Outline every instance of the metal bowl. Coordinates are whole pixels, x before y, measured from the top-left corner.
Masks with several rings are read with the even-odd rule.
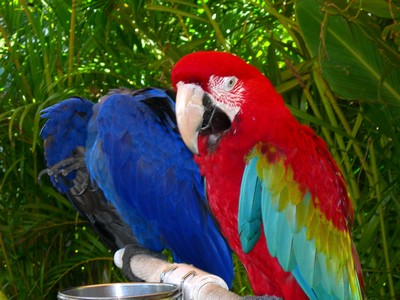
[[[109,284],[103,284],[83,286],[66,289],[58,292],[58,300],[90,300],[97,299],[101,300],[130,299],[174,299],[181,299],[181,294],[179,289],[175,284],[153,283],[113,283]]]

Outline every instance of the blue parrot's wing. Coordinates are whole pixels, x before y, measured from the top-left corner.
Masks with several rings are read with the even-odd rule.
[[[114,251],[124,247],[125,245],[137,243],[130,228],[122,219],[116,210],[105,198],[101,190],[89,187],[88,174],[86,168],[84,159],[87,136],[87,125],[92,115],[93,103],[85,99],[79,98],[72,98],[60,102],[43,110],[40,117],[48,119],[42,129],[40,134],[44,141],[45,158],[47,167],[41,174],[48,174],[53,185],[59,192],[66,195],[69,200],[82,217],[86,218],[108,248]]]
[[[233,268],[230,250],[217,229],[208,211],[204,195],[204,185],[197,166],[193,160],[192,155],[182,142],[177,130],[174,111],[174,102],[165,90],[151,88],[133,92],[114,93],[100,103],[96,123],[91,125],[98,133],[88,157],[88,165],[100,186],[113,202],[125,219],[129,222],[140,242],[150,234],[156,239],[158,234],[165,246],[173,251],[175,257],[183,261],[220,276],[230,285],[233,277]],[[102,165],[98,165],[98,161],[104,161]]]
[[[269,253],[278,260],[284,271],[291,272],[299,284],[310,299],[362,299],[360,287],[353,259],[351,241],[349,232],[337,229],[332,222],[325,217],[315,205],[312,196],[309,191],[301,188],[294,178],[292,167],[286,164],[285,157],[275,149],[262,144],[255,146],[252,153],[249,157],[242,180],[238,219],[240,238],[243,250],[247,252],[251,250],[257,242],[263,228]],[[268,155],[274,156],[274,159],[268,159]]]

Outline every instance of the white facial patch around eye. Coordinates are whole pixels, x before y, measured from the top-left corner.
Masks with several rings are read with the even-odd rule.
[[[225,76],[227,77],[215,76],[214,75],[210,77],[208,88],[210,93],[214,99],[214,104],[226,112],[232,122],[240,108],[243,101],[243,97],[244,89],[241,82],[234,76]]]
[[[243,98],[242,98],[244,90],[241,81],[239,81],[237,77],[233,76],[222,77],[213,75],[210,78],[208,86],[210,93],[214,96],[216,101],[232,106],[239,106],[243,102]]]

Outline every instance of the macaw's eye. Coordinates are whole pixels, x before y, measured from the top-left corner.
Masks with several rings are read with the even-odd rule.
[[[230,76],[232,77],[227,77],[225,80],[225,90],[228,91],[232,90],[234,87],[238,79],[234,76]]]

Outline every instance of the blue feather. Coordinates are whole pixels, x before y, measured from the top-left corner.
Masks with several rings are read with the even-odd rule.
[[[276,224],[277,238],[277,242],[279,245],[275,252],[278,253],[279,251],[278,259],[281,265],[284,270],[292,270],[296,266],[296,262],[295,258],[293,254],[293,233],[290,229],[284,212],[280,212],[278,215],[278,223]]]
[[[296,267],[292,272],[293,276],[294,276],[299,284],[303,289],[306,294],[309,298],[310,300],[327,299],[327,300],[330,298],[318,298],[315,292],[309,285],[302,275],[302,273],[299,268],[300,267]]]
[[[272,256],[277,256],[279,242],[276,240],[279,239],[276,228],[278,221],[279,215],[275,211],[271,203],[269,194],[264,187],[262,193],[262,217],[265,236],[268,237],[267,242],[268,247],[269,251]]]
[[[240,239],[243,251],[247,253],[252,249],[258,240],[261,233],[260,229],[261,221],[261,183],[256,174],[255,166],[258,162],[258,158],[254,158],[249,161],[249,164],[245,167],[241,189],[239,204],[238,222]]]
[[[315,265],[316,258],[315,260],[316,253],[315,240],[306,240],[306,228],[304,228],[294,235],[293,243],[294,253],[299,266],[299,270],[303,276],[303,277],[309,286],[314,286],[313,282]]]
[[[174,258],[189,263],[221,277],[230,285],[233,278],[233,267],[230,250],[215,225],[205,202],[204,183],[190,151],[186,148],[177,131],[174,116],[174,102],[163,89],[148,89],[140,92],[112,94],[97,105],[98,113],[93,129],[97,132],[95,146],[87,145],[91,149],[87,158],[87,164],[92,177],[121,214],[124,219],[129,223],[140,242],[145,243],[147,247],[156,246],[157,252],[160,245],[173,251]],[[150,234],[157,242],[152,245],[146,239]],[[98,167],[101,156],[103,166]]]

